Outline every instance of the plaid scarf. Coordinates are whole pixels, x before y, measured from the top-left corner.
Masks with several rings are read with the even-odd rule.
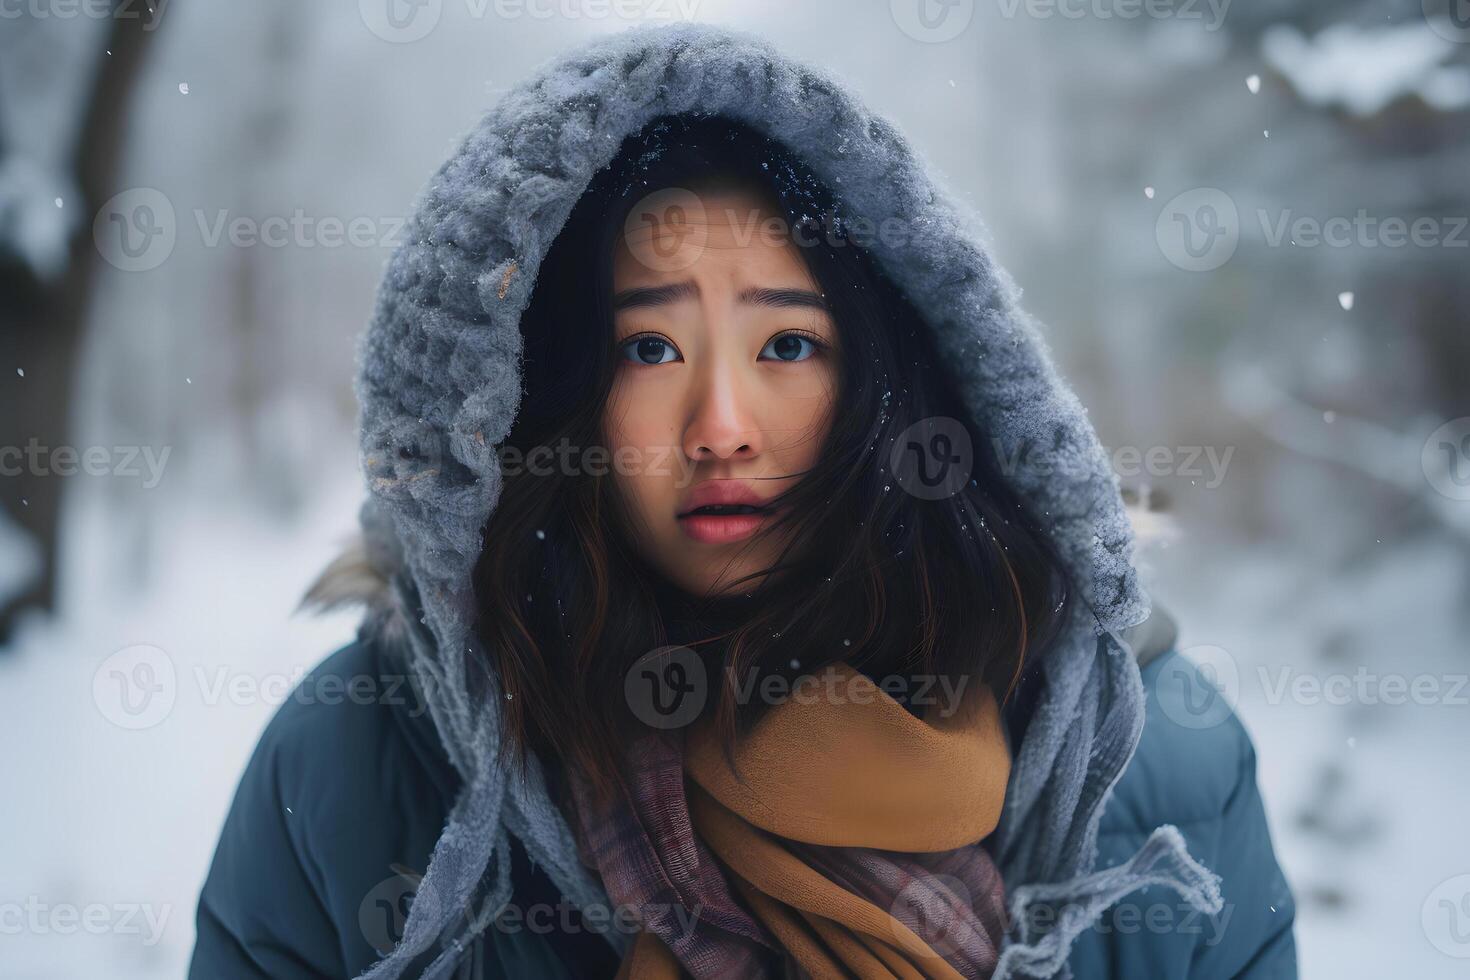
[[[979,844],[999,819],[1010,763],[994,697],[978,683],[947,716],[920,720],[849,665],[830,667],[846,696],[837,700],[788,700],[773,707],[736,746],[733,770],[707,717],[682,730],[642,732],[626,746],[627,790],[600,802],[578,776],[571,783],[578,847],[618,908],[636,911],[642,930],[623,961],[619,977],[647,980],[667,978],[860,977],[990,977],[1006,927],[1002,879],[988,853]]]

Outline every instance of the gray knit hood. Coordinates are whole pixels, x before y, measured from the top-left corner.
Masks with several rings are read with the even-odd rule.
[[[775,138],[804,159],[849,211],[908,229],[902,247],[876,240],[868,249],[924,318],[975,422],[1009,462],[1008,479],[1051,530],[1082,600],[1045,659],[1039,699],[1018,747],[994,853],[1006,880],[1013,925],[996,976],[1062,976],[1073,939],[1124,893],[1150,883],[1169,885],[1208,913],[1219,908],[1217,880],[1189,857],[1175,828],[1160,827],[1134,858],[1115,868],[1095,870],[1097,828],[1106,799],[1138,744],[1144,718],[1141,675],[1121,632],[1147,618],[1148,604],[1132,564],[1132,533],[1109,462],[1077,398],[1058,377],[1034,321],[1017,306],[1018,289],[982,247],[978,221],[930,177],[905,136],[824,73],[789,59],[755,36],[700,24],[634,29],[593,42],[544,67],[502,98],[429,182],[380,288],[373,318],[359,348],[360,451],[370,494],[361,516],[369,549],[392,573],[400,633],[450,759],[464,783],[421,881],[399,946],[365,976],[391,978],[436,943],[444,950],[425,976],[447,976],[493,912],[510,899],[509,834],[578,905],[609,902],[598,881],[578,860],[574,839],[533,760],[527,779],[509,772],[498,744],[499,687],[472,698],[466,675],[485,661],[472,629],[471,574],[502,485],[496,448],[509,434],[521,394],[519,325],[545,254],[594,174],[610,162],[624,140],[657,116],[694,112],[724,115]]]

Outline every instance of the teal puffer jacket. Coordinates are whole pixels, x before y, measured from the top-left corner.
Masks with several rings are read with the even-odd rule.
[[[326,659],[302,684],[300,691],[337,691],[338,697],[289,698],[266,730],[238,790],[197,909],[198,938],[189,976],[198,980],[285,980],[353,976],[366,969],[399,937],[408,902],[459,784],[421,704],[403,684],[402,667],[382,643],[363,638]],[[1292,897],[1276,861],[1255,776],[1255,755],[1249,735],[1193,664],[1175,651],[1172,624],[1158,613],[1130,639],[1139,657],[1148,697],[1144,736],[1105,810],[1100,830],[1100,867],[1118,863],[1135,853],[1153,828],[1169,822],[1182,831],[1191,854],[1221,876],[1224,907],[1216,917],[1203,916],[1182,904],[1173,890],[1144,889],[1113,906],[1074,946],[1070,964],[1078,980],[1211,980],[1232,977],[1266,980],[1296,977]],[[488,929],[476,939],[456,978],[610,977],[617,967],[611,945],[562,915],[555,887],[516,849],[513,863],[517,906],[546,911],[542,929],[533,922]],[[367,700],[339,695],[363,684],[384,696]]]
[[[1256,778],[1256,755],[1250,736],[1216,689],[1194,663],[1175,649],[1173,624],[1158,614],[1155,634],[1138,645],[1147,700],[1145,729],[1137,752],[1123,774],[1104,813],[1099,832],[1099,868],[1119,863],[1133,855],[1156,826],[1171,823],[1181,831],[1193,856],[1221,877],[1223,909],[1214,916],[1203,915],[1183,904],[1173,891],[1143,888],[1111,907],[1093,928],[1077,939],[1069,961],[1077,977],[1140,980],[1161,978],[1278,980],[1297,977],[1293,897],[1276,859]]]

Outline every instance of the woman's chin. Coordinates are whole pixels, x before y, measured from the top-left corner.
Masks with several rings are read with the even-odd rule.
[[[717,567],[702,573],[692,572],[672,577],[672,583],[692,598],[704,600],[733,599],[742,598],[760,588],[767,576],[759,574],[758,563],[753,563],[747,568],[738,564],[722,563]],[[745,578],[755,572],[757,577]]]

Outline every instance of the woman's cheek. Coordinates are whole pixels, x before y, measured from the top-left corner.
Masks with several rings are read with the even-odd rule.
[[[628,379],[628,372],[620,372],[610,393],[605,416],[609,448],[614,455],[620,450],[642,452],[643,447],[639,431],[647,425],[645,416],[647,398],[641,396],[636,379]],[[637,472],[636,464],[631,471]]]
[[[614,452],[623,446],[634,461],[631,471],[641,474],[644,470],[644,462],[660,441],[666,441],[669,427],[667,403],[658,398],[654,387],[635,379],[617,382],[611,403],[611,416],[613,424],[612,448]]]
[[[657,526],[657,515],[671,511],[677,502],[667,486],[673,480],[663,472],[670,468],[671,453],[676,451],[678,444],[677,436],[667,417],[669,409],[667,400],[658,397],[649,385],[640,385],[636,379],[626,382],[620,379],[615,385],[609,404],[609,447],[615,477],[623,493],[650,530]]]
[[[789,379],[785,389],[766,403],[774,411],[766,417],[773,419],[770,432],[776,437],[769,443],[789,454],[810,457],[817,453],[830,427],[833,402],[832,386],[825,371],[815,367],[803,377]]]

